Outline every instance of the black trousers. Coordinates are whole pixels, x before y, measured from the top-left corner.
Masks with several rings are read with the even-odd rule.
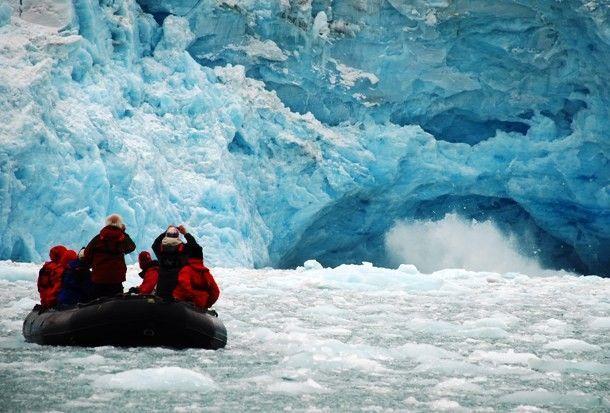
[[[92,299],[103,297],[110,297],[119,294],[123,294],[123,287],[122,283],[110,284],[104,284],[92,283]]]

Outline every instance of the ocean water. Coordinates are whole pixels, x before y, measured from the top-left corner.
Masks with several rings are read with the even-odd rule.
[[[1,262],[0,271],[0,411],[12,411],[260,411],[610,411],[610,280],[597,277],[577,277],[563,272],[542,278],[513,273],[474,272],[448,269],[425,275],[407,264],[395,270],[377,268],[368,264],[323,268],[314,261],[294,270],[214,268],[222,293],[216,308],[229,333],[228,347],[218,351],[153,348],[110,348],[49,347],[23,342],[21,322],[38,299],[35,281],[38,265]],[[130,267],[126,287],[138,283],[137,268]]]

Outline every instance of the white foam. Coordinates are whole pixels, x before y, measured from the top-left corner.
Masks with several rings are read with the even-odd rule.
[[[398,222],[386,235],[386,249],[391,260],[396,264],[408,263],[413,264],[423,272],[431,272],[445,268],[462,268],[476,271],[515,272],[521,272],[527,274],[542,274],[546,272],[533,260],[518,254],[515,241],[507,237],[490,221],[481,222],[464,220],[456,214],[447,214],[441,221],[430,221]]]

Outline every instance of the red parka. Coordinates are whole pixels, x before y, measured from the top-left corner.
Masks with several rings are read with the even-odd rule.
[[[57,298],[61,289],[62,281],[62,275],[69,261],[76,258],[76,252],[68,250],[63,246],[59,245],[51,248],[49,255],[51,260],[45,263],[39,272],[37,283],[38,290],[40,294],[40,298],[42,307],[47,308],[54,307],[57,303]]]
[[[126,265],[124,255],[130,253],[135,250],[136,246],[129,236],[123,229],[110,225],[103,228],[90,242],[85,249],[84,256],[84,261],[90,265],[92,269],[91,279],[93,283],[100,284],[118,284],[124,282],[126,278]]]
[[[156,260],[152,260],[150,254],[146,251],[142,251],[138,257],[139,265],[142,270],[139,274],[143,280],[141,284],[138,288],[138,293],[146,295],[147,294],[152,294],[157,284],[158,279],[159,275],[159,262]]]
[[[208,308],[212,306],[218,299],[220,292],[219,288],[214,279],[209,269],[203,264],[203,260],[198,258],[189,258],[187,265],[180,270],[178,277],[178,283],[173,292],[173,297],[178,300],[193,302],[197,307]]]

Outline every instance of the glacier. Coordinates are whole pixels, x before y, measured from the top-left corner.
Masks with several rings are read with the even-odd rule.
[[[452,214],[480,222],[491,222],[519,245],[521,254],[536,258],[543,266],[604,275],[610,274],[610,142],[610,75],[605,68],[610,60],[610,10],[608,1],[550,0],[491,2],[468,0],[332,0],[276,1],[232,0],[6,0],[0,4],[0,244],[0,259],[40,261],[50,246],[59,242],[78,247],[96,233],[108,212],[122,213],[139,248],[144,250],[166,224],[184,222],[203,243],[211,265],[259,267],[295,267],[313,257],[326,266],[368,261],[378,265],[390,265],[384,241],[397,222],[437,222]]]
[[[312,260],[294,270],[231,268],[212,268],[223,293],[215,307],[230,333],[227,348],[217,351],[194,349],[179,351],[164,348],[56,347],[25,343],[21,334],[22,320],[38,300],[36,289],[37,264],[2,262],[0,268],[0,410],[7,411],[211,411],[348,411],[471,412],[510,411],[514,412],[565,411],[607,412],[610,408],[608,381],[610,373],[610,279],[595,276],[581,277],[560,273],[542,278],[507,272],[478,272],[446,269],[425,275],[409,264],[393,269],[362,265],[344,265],[329,269]],[[129,265],[126,287],[139,284],[138,267]]]

